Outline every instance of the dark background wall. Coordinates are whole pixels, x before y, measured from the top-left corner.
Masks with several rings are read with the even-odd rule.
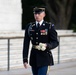
[[[40,5],[45,6],[45,3],[41,0],[21,0],[22,4],[22,11],[23,9],[22,16],[22,29],[25,29],[27,24],[34,21],[33,12],[33,8],[36,6],[42,6]],[[72,30],[76,31],[76,2],[75,2],[73,7],[72,10],[73,8],[71,19],[69,24],[68,29],[74,29]],[[54,0],[49,0],[52,1],[52,2],[50,2],[51,4],[51,6],[54,12],[56,12],[55,9],[53,2],[53,1]],[[48,12],[46,12],[46,16],[45,19],[46,21],[50,21],[50,19],[48,15]],[[46,9],[46,11],[47,11],[47,10]]]
[[[72,15],[70,23],[68,29],[73,29],[76,33],[76,2],[73,7]]]
[[[23,8],[22,17],[22,29],[25,29],[27,24],[34,21],[33,10],[34,7],[37,6],[45,6],[44,2],[40,0],[21,0],[22,2],[22,10]],[[46,15],[45,20],[49,21],[49,18],[47,12]]]

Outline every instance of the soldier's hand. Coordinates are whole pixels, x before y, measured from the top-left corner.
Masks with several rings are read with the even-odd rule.
[[[36,49],[40,50],[40,46],[38,45],[37,44]]]
[[[26,61],[24,64],[25,69],[26,68],[28,68],[28,63]]]
[[[44,51],[46,50],[46,46],[48,46],[44,43],[39,43],[40,48],[43,52]]]

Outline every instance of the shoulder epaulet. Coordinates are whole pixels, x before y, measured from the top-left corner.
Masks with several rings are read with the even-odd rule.
[[[53,23],[49,22],[47,23],[51,24]]]
[[[50,22],[48,23],[50,24],[49,28],[54,27],[54,24]]]
[[[48,23],[46,20],[45,23]]]
[[[51,28],[52,24],[51,22],[46,22],[48,21],[44,22],[49,25],[49,30]]]
[[[49,22],[45,21],[46,24],[49,24]]]
[[[30,24],[32,27],[35,26],[35,22],[31,22]]]
[[[47,22],[47,21],[44,23],[51,24],[53,24],[51,22]]]
[[[52,23],[51,22],[47,22],[49,23],[49,29],[51,29]]]

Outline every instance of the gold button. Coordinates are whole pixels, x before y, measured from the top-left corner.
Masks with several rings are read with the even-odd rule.
[[[38,44],[38,42],[35,43]]]
[[[38,39],[38,37],[35,38]]]
[[[33,40],[33,38],[31,36],[31,40]]]
[[[37,33],[36,33],[37,35],[39,34]]]

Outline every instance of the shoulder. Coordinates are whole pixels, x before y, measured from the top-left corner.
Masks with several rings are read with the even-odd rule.
[[[54,27],[54,24],[51,22],[47,22],[46,20],[45,24],[49,26],[49,28]]]
[[[29,25],[34,25],[36,23],[34,22],[30,22]]]
[[[27,24],[26,27],[27,28],[31,27],[35,25],[35,22],[31,22]]]
[[[29,26],[33,26],[31,27],[35,26],[35,22],[31,22],[27,25]]]

